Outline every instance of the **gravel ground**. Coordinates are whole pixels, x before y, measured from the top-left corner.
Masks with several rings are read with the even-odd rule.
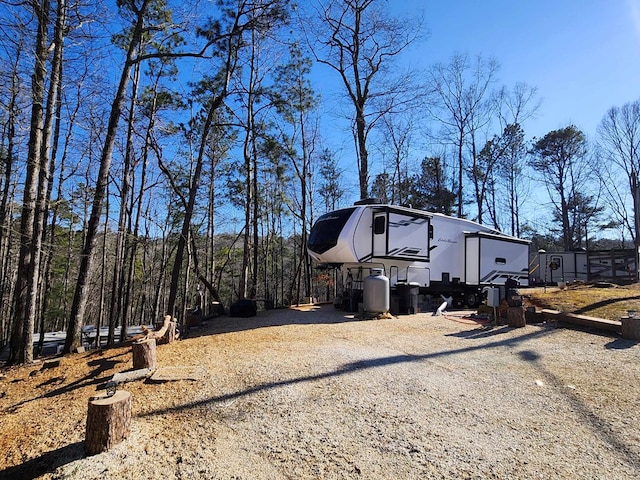
[[[93,479],[431,479],[540,479],[640,479],[640,345],[617,337],[541,324],[518,328],[482,326],[458,313],[439,317],[423,314],[385,319],[358,320],[329,306],[292,310],[273,310],[250,319],[220,318],[193,332],[190,337],[158,348],[158,365],[200,367],[208,372],[203,380],[159,383],[132,382],[119,387],[133,394],[133,415],[130,437],[107,452],[85,458],[83,448],[87,400],[115,372],[132,368],[130,349],[125,347],[64,357],[59,367],[32,366],[5,370],[0,381],[1,448],[7,455],[0,463],[0,478]]]

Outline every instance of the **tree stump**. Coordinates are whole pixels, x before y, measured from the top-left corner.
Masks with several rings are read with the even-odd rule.
[[[85,451],[87,455],[94,455],[106,451],[126,438],[130,432],[132,397],[130,393],[122,390],[117,390],[113,396],[102,395],[90,398],[88,404],[88,410],[86,426]]]
[[[622,337],[626,339],[635,340],[640,340],[640,318],[623,317],[621,320],[621,327]]]
[[[142,338],[132,344],[133,362],[133,366],[134,370],[147,368],[153,370],[156,368],[156,338]]]
[[[523,307],[508,307],[506,313],[508,326],[513,327],[525,327],[526,323],[525,311]]]

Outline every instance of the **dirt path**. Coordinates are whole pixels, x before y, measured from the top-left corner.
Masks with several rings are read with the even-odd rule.
[[[82,455],[87,398],[113,373],[131,368],[131,354],[125,348],[65,358],[57,369],[34,367],[5,371],[0,383],[0,410],[3,437],[0,446],[7,455],[0,467],[0,478],[53,478],[280,479],[497,478],[501,479],[566,478],[640,478],[640,345],[614,337],[539,325],[516,329],[501,327],[487,329],[459,316],[435,317],[423,314],[380,320],[357,320],[328,306],[303,311],[279,310],[261,313],[256,319],[217,319],[185,340],[158,347],[159,366],[179,365],[205,368],[205,380],[158,383],[133,382],[124,386],[134,397],[131,437],[108,452],[87,458]]]

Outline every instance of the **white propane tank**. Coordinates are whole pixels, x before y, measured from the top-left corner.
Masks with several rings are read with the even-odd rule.
[[[390,298],[389,279],[383,275],[383,269],[376,268],[371,270],[371,274],[364,279],[364,288],[363,293],[364,311],[372,313],[385,313],[389,311],[390,305]]]

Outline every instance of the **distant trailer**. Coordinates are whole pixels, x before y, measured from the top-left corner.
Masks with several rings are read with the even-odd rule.
[[[599,281],[617,283],[631,283],[637,281],[637,274],[636,255],[634,249],[582,251],[570,252],[539,252],[531,254],[530,267],[530,284],[534,285],[549,284],[557,284],[561,282],[572,282],[577,281],[594,282]]]

